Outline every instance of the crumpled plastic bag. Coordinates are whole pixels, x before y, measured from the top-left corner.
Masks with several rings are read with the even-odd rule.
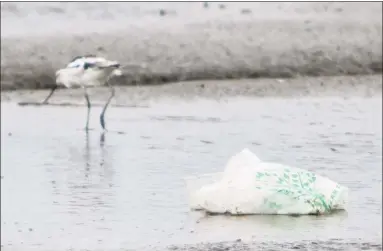
[[[217,214],[230,214],[234,215],[255,214],[290,214],[294,215],[321,214],[327,214],[337,210],[345,210],[348,198],[348,188],[341,185],[327,178],[305,170],[280,164],[267,162],[262,162],[257,156],[247,149],[245,149],[230,159],[223,173],[207,174],[195,177],[190,177],[186,179],[190,194],[189,202],[192,209],[197,210],[204,210],[210,213]],[[209,179],[210,183],[205,185],[197,184],[207,178]]]

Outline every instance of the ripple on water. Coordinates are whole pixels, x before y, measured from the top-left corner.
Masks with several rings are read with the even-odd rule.
[[[238,99],[223,103],[211,101],[197,101],[169,106],[165,101],[145,109],[125,108],[114,108],[107,111],[108,127],[114,131],[102,135],[98,128],[98,116],[91,114],[91,125],[96,129],[86,134],[79,130],[85,118],[84,110],[76,107],[22,107],[3,103],[1,116],[2,126],[1,190],[2,202],[2,244],[6,247],[18,249],[60,250],[101,249],[141,248],[151,245],[156,247],[174,245],[183,250],[185,244],[195,245],[196,250],[203,250],[198,242],[210,242],[211,248],[226,245],[218,243],[241,238],[250,249],[253,245],[269,250],[276,250],[282,245],[287,249],[302,249],[309,247],[315,250],[331,249],[336,250],[368,248],[381,250],[381,225],[381,180],[382,120],[381,99],[372,98],[363,100],[327,98],[318,99],[309,98],[300,100],[268,99]],[[191,175],[221,171],[230,156],[247,146],[262,159],[280,162],[301,167],[328,177],[350,188],[350,203],[348,212],[327,217],[208,217],[198,212],[190,212],[187,203],[187,192],[183,178]],[[337,243],[330,241],[329,236],[340,239]],[[317,240],[315,244],[303,240]],[[121,130],[126,134],[112,133]],[[336,103],[337,111],[331,107]]]

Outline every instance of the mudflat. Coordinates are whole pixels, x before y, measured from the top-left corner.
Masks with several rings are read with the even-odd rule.
[[[220,100],[227,98],[236,96],[255,97],[291,97],[314,96],[365,97],[382,96],[382,75],[376,74],[377,75],[357,76],[315,77],[305,77],[290,79],[253,79],[214,81],[188,81],[168,84],[164,85],[130,86],[117,86],[115,99],[112,100],[111,106],[120,105],[141,105],[147,101],[165,98],[182,99],[186,99],[191,100],[197,98],[204,98]],[[15,102],[41,102],[48,94],[50,90],[19,90],[2,92],[1,97],[2,101]],[[82,89],[59,89],[50,100],[51,103],[61,103],[64,101],[71,103],[85,104],[85,101]],[[110,94],[107,88],[91,88],[88,90],[91,97],[92,103],[104,103]]]
[[[64,66],[75,56],[87,54],[96,54],[121,61],[125,73],[123,77],[114,80],[115,85],[139,85],[158,84],[191,80],[215,80],[249,78],[282,78],[308,76],[318,76],[382,74],[382,20],[381,3],[357,4],[344,3],[336,5],[328,3],[307,5],[303,12],[297,8],[296,18],[270,17],[243,17],[235,19],[204,20],[191,23],[164,22],[163,26],[153,28],[146,26],[121,26],[118,31],[106,31],[72,35],[56,33],[56,35],[44,36],[2,37],[1,50],[1,90],[34,89],[46,88],[54,84],[55,71]]]

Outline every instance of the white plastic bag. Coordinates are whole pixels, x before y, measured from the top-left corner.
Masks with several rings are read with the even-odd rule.
[[[226,213],[237,215],[246,214],[322,214],[329,213],[335,210],[345,209],[348,197],[348,189],[334,182],[329,179],[305,170],[275,163],[263,162],[254,154],[247,149],[244,150],[230,159],[223,173],[209,174],[187,179],[187,182],[190,194],[190,207],[193,209],[204,210],[208,212],[221,214]],[[209,178],[210,184],[204,185],[196,183]]]

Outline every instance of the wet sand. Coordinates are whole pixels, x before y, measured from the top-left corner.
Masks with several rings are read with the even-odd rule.
[[[366,76],[348,76],[326,77],[304,77],[293,79],[251,79],[216,81],[194,81],[174,83],[164,85],[146,86],[116,86],[116,97],[111,101],[111,106],[121,105],[141,106],[158,99],[167,98],[190,100],[197,98],[204,98],[220,100],[235,96],[256,97],[284,97],[289,98],[309,96],[316,97],[326,96],[353,97],[370,97],[382,95],[382,75],[370,75]],[[4,102],[41,102],[48,94],[50,90],[19,90],[15,91],[3,91],[0,99]],[[57,104],[65,102],[73,104],[85,104],[83,93],[83,89],[58,89],[49,102]],[[109,90],[105,87],[98,88],[89,88],[92,103],[99,103],[103,104],[109,95]]]

